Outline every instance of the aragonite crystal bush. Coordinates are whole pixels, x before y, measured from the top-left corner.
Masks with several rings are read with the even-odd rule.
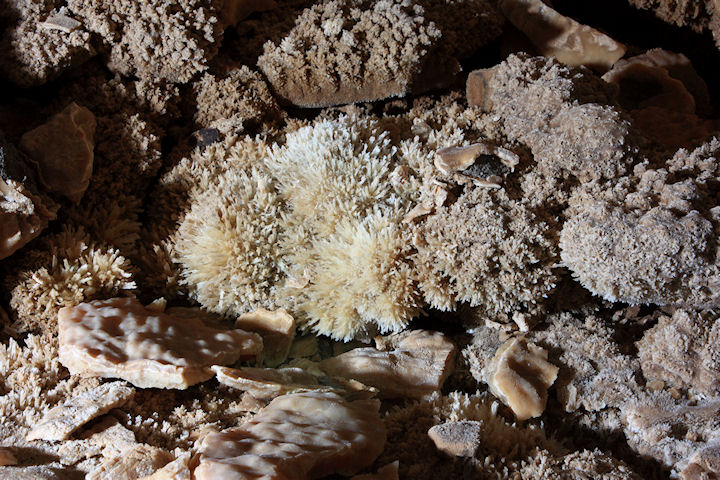
[[[720,62],[711,34],[720,31],[718,0],[618,0],[578,2],[555,0],[0,0],[0,479],[177,480],[316,480],[348,477],[352,480],[709,480],[720,475],[720,240],[720,124],[714,67]],[[657,12],[666,25],[631,6]]]

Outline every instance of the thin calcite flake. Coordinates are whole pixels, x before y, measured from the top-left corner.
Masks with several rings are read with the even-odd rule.
[[[134,396],[135,390],[124,382],[111,382],[99,386],[93,389],[71,398],[64,403],[50,410],[30,432],[27,437],[27,441],[38,440],[67,440],[73,432],[91,420],[108,412],[112,409],[121,406]]]
[[[74,374],[84,376],[122,378],[141,388],[185,388],[213,377],[212,365],[232,364],[242,358],[254,358],[262,352],[262,340],[258,335],[240,330],[220,330],[205,326],[200,320],[192,318],[179,319],[167,314],[154,312],[144,307],[138,300],[130,298],[116,298],[108,300],[95,301],[61,309],[58,316],[60,361]]]
[[[257,399],[264,400],[269,400],[288,393],[320,390],[329,388],[320,385],[316,377],[300,368],[260,368],[248,367],[238,369],[213,365],[213,370],[216,374],[218,382],[236,389],[248,392]]]
[[[377,400],[346,401],[336,394],[311,392],[285,395],[277,398],[250,420],[241,426],[216,433],[209,434],[202,443],[200,464],[194,472],[196,480],[239,480],[252,479],[275,480],[301,480],[321,477],[334,473],[350,475],[371,464],[383,450],[386,440],[386,431],[378,412],[380,404]]]
[[[319,366],[330,375],[354,379],[379,390],[378,395],[382,398],[408,398],[421,399],[439,391],[447,378],[453,370],[455,365],[456,348],[453,342],[440,333],[422,330],[414,330],[376,339],[376,348],[358,348],[334,357],[322,361]]]

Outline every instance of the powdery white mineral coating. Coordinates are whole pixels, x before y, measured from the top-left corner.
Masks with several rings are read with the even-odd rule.
[[[241,426],[206,436],[202,443],[200,464],[194,472],[196,480],[244,480],[250,478],[261,478],[269,480],[300,480],[317,478],[334,473],[350,475],[371,464],[384,449],[386,438],[385,427],[378,413],[380,402],[376,400],[367,400],[348,402],[334,393],[299,393],[278,397],[249,421]]]
[[[108,412],[112,409],[121,406],[134,396],[135,390],[124,382],[110,382],[102,385],[69,399],[62,404],[48,411],[36,426],[31,430],[26,438],[28,441],[37,440],[55,441],[68,439],[73,432],[95,418]]]
[[[323,360],[318,366],[330,375],[354,379],[379,390],[379,398],[403,398],[422,399],[441,389],[445,381],[455,368],[456,346],[441,333],[422,330],[412,330],[375,340],[377,348],[358,348],[334,357]]]
[[[509,20],[528,37],[542,55],[555,58],[568,65],[575,66],[584,65],[606,70],[625,54],[626,47],[608,36],[593,28],[579,23],[574,20],[559,13],[541,0],[500,0],[499,4],[500,8]]]
[[[93,168],[94,154],[94,137],[96,126],[96,119],[91,111],[73,102],[60,112],[55,115],[46,123],[24,134],[21,139],[19,147],[38,167],[40,182],[51,192],[65,196],[77,204],[88,187]]]
[[[72,373],[77,375],[122,378],[141,388],[186,388],[191,385],[207,380],[213,376],[210,366],[233,363],[242,357],[254,358],[262,352],[262,340],[258,335],[240,330],[220,330],[208,327],[196,319],[178,319],[166,314],[149,311],[138,300],[130,298],[116,298],[108,300],[95,301],[61,309],[58,316],[59,328],[59,359]]]
[[[706,395],[716,395],[720,390],[720,324],[717,320],[717,316],[708,311],[695,311],[687,309],[678,309],[671,315],[661,315],[657,325],[647,331],[641,340],[636,343],[644,376],[649,380],[659,380],[678,388],[692,388]]]
[[[544,410],[547,402],[547,390],[554,382],[557,377],[559,368],[547,361],[548,352],[532,343],[528,343],[524,338],[514,337],[505,342],[498,350],[488,366],[485,374],[491,392],[512,409],[517,419],[522,420],[540,416]]]

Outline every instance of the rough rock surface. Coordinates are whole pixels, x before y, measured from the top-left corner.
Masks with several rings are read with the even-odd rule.
[[[27,441],[36,440],[46,440],[50,441],[65,440],[75,431],[91,420],[108,412],[112,409],[120,406],[129,400],[136,392],[124,382],[110,382],[90,390],[68,400],[62,404],[50,410],[30,432],[27,437]]]
[[[233,363],[242,357],[253,359],[262,351],[262,341],[258,335],[240,330],[223,331],[207,327],[198,320],[185,319],[179,320],[169,315],[156,313],[143,307],[138,300],[129,298],[118,298],[109,300],[84,303],[74,307],[64,307],[59,314],[59,353],[61,362],[75,375],[122,378],[142,388],[183,388],[207,380],[213,376],[211,365]]]
[[[367,385],[378,388],[380,398],[407,398],[420,399],[440,390],[442,386],[455,367],[456,348],[454,343],[439,333],[421,330],[413,330],[375,340],[377,348],[357,348],[345,353],[322,361],[319,366],[330,375],[355,379]]]
[[[303,11],[287,36],[277,43],[267,43],[258,63],[278,95],[286,101],[302,107],[316,107],[402,96],[448,84],[459,69],[458,59],[465,57],[500,33],[501,18],[488,1],[480,0],[466,0],[448,3],[433,0],[414,3],[404,0],[386,0],[378,2],[335,0],[320,3]]]
[[[439,450],[451,456],[470,457],[474,457],[480,447],[481,430],[484,423],[476,421],[461,421],[459,422],[447,422],[443,424],[434,426],[427,433]]]
[[[386,436],[385,428],[378,414],[379,402],[375,400],[348,402],[331,393],[298,393],[278,397],[252,419],[239,427],[208,435],[202,443],[200,464],[194,473],[198,480],[207,480],[221,478],[228,480],[239,480],[251,477],[281,478],[288,475],[299,480],[319,477],[333,473],[352,474],[370,465],[383,450]]]
[[[122,451],[118,456],[106,459],[94,470],[87,475],[87,480],[135,480],[149,475],[173,460],[173,456],[168,452],[158,448],[143,444],[138,444]]]
[[[637,343],[638,353],[644,376],[649,380],[657,380],[678,388],[692,388],[707,395],[717,395],[720,390],[720,323],[712,312],[678,309],[671,315],[661,315],[657,325],[647,331],[641,340]]]

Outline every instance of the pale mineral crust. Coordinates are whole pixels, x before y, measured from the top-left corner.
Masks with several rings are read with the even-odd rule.
[[[31,430],[27,437],[27,441],[38,440],[56,441],[68,439],[72,433],[93,419],[127,402],[134,395],[135,390],[124,382],[110,382],[69,399],[62,404],[48,411],[38,424]]]
[[[720,442],[714,442],[708,446],[697,451],[691,457],[687,466],[681,473],[682,480],[712,480],[720,477]]]
[[[412,330],[376,340],[376,348],[356,348],[340,355],[323,360],[318,366],[330,375],[354,379],[378,389],[380,398],[403,398],[420,399],[440,390],[455,366],[456,348],[453,342],[440,333],[421,330]]]
[[[458,59],[465,57],[500,33],[501,18],[488,1],[471,0],[446,3],[432,0],[415,3],[405,0],[386,0],[378,2],[352,2],[336,0],[322,2],[303,11],[296,21],[293,29],[280,41],[267,43],[258,63],[277,94],[285,101],[303,107],[315,107],[382,99],[448,85],[459,68]]]
[[[691,403],[684,401],[677,401],[664,396],[657,399],[648,398],[633,400],[623,410],[626,420],[625,432],[629,444],[638,454],[653,458],[664,465],[677,471],[682,470],[687,466],[695,452],[717,443],[720,439],[720,403],[716,397]]]
[[[106,459],[95,469],[86,476],[87,480],[134,480],[145,477],[152,474],[173,460],[173,454],[158,448],[143,444],[138,444],[122,451],[118,456]]]
[[[563,15],[541,0],[499,0],[499,7],[509,20],[526,35],[537,49],[539,53],[547,57],[553,57],[570,66],[576,66],[583,65],[600,69],[607,70],[619,59],[624,56],[626,50],[625,46],[599,31],[589,26],[581,24],[569,17]]]
[[[273,479],[290,478],[297,479],[316,478],[333,473],[349,475],[371,464],[384,448],[386,436],[385,428],[378,414],[379,400],[369,400],[348,402],[333,393],[298,393],[278,397],[248,422],[239,427],[208,435],[202,442],[200,464],[194,473],[197,480],[207,480],[221,478],[229,480],[252,477]]]
[[[96,301],[62,309],[58,316],[60,346],[59,351],[60,360],[72,373],[77,375],[122,378],[142,388],[184,388],[211,378],[213,374],[209,367],[213,365],[233,363],[240,358],[253,359],[262,351],[262,341],[258,335],[238,330],[223,331],[207,327],[199,320],[187,319],[178,320],[169,315],[148,311],[138,300],[129,298],[117,298],[104,301]]]
[[[194,117],[196,124],[201,128],[215,128],[224,133],[237,133],[276,124],[283,118],[283,114],[269,90],[267,85],[260,74],[244,65],[224,73],[206,73],[192,86],[196,97],[197,111]]]
[[[11,7],[0,12],[0,18],[6,26],[0,35],[0,72],[13,82],[23,87],[41,85],[56,78],[65,71],[82,64],[96,53],[91,41],[91,34],[74,16],[63,7],[64,3],[57,1],[13,1],[6,2]]]
[[[678,309],[670,315],[662,315],[655,326],[647,331],[641,340],[637,342],[638,354],[645,379],[656,380],[677,388],[690,388],[707,395],[717,395],[720,391],[720,325],[715,315],[707,311],[696,311],[684,309]]]
[[[77,204],[88,187],[93,170],[94,150],[94,138],[96,127],[96,118],[88,109],[73,102],[60,112],[55,115],[46,123],[24,134],[18,147],[38,166],[39,180],[49,191],[66,197]]]

